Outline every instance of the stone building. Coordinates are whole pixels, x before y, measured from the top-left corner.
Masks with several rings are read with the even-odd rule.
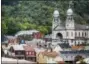
[[[56,10],[58,9],[54,10],[53,16],[52,29],[52,40],[53,42],[64,43],[68,43],[70,46],[75,45],[85,44],[89,44],[89,25],[83,25],[75,23],[75,21],[73,17],[74,15],[72,8],[69,6],[68,11],[67,9],[66,15],[65,24],[63,23],[62,22],[60,18],[60,15],[58,10]]]
[[[64,61],[72,61],[73,62],[76,56],[79,55],[83,57],[84,58],[88,58],[89,56],[89,25],[83,25],[75,23],[74,17],[74,13],[71,7],[70,8],[70,4],[69,7],[66,13],[66,18],[64,22],[62,20],[61,22],[60,15],[60,14],[58,10],[56,10],[58,9],[54,10],[53,16],[52,29],[52,43],[56,43],[60,45],[60,47],[64,50],[59,52],[62,54],[59,54],[63,57]]]

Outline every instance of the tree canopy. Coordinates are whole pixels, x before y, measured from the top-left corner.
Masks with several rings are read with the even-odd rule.
[[[2,14],[1,17],[2,15],[2,25],[1,23],[2,30],[2,34],[15,34],[17,31],[24,30],[36,29],[40,31],[45,34],[47,34],[51,33],[51,29],[53,17],[53,11],[56,9],[54,8],[58,8],[58,9],[60,13],[60,17],[62,22],[65,22],[66,16],[66,12],[68,8],[69,4],[69,2],[70,0],[65,1],[67,0],[51,1],[4,1],[2,0],[2,6],[1,10]],[[74,18],[76,23],[85,24],[89,24],[89,2],[88,0],[84,1],[86,0],[72,0],[73,2],[72,8],[74,12]]]

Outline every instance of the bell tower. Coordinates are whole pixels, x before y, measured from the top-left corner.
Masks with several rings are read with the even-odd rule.
[[[74,29],[74,23],[75,25],[73,17],[73,11],[71,7],[72,1],[70,1],[68,10],[67,11],[67,15],[66,22],[65,27],[66,25],[66,29]]]
[[[59,12],[57,9],[55,11],[54,9],[53,18],[52,29],[53,30],[57,29],[56,28],[60,23]]]

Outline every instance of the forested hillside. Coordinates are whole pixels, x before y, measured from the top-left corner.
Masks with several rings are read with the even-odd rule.
[[[60,17],[62,22],[65,22],[66,18],[66,12],[68,8],[69,4],[69,1],[71,0],[67,0],[51,1],[4,1],[2,0],[2,9],[1,7],[2,12],[1,10],[2,15],[0,16],[2,16],[1,27],[3,36],[5,34],[14,34],[19,31],[22,30],[36,29],[40,31],[45,34],[51,33],[51,29],[53,17],[53,10],[54,12],[55,8],[59,8],[58,9],[60,13]],[[71,5],[74,12],[74,18],[76,23],[83,24],[89,24],[89,2],[88,0],[84,1],[86,0],[72,0],[73,2],[73,4]]]

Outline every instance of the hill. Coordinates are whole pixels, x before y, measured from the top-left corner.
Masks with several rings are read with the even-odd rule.
[[[68,8],[69,4],[69,1],[71,0],[67,0],[51,1],[9,1],[3,0],[1,4],[2,4],[2,9],[1,7],[2,13],[1,11],[2,15],[1,14],[2,18],[2,22],[1,27],[3,36],[5,34],[14,34],[18,31],[22,30],[35,29],[39,30],[40,31],[45,34],[47,34],[51,33],[51,29],[53,17],[53,10],[54,12],[55,8],[59,8],[58,9],[60,12],[60,17],[62,22],[65,22],[66,16],[66,12]],[[73,2],[72,8],[74,12],[74,18],[76,23],[83,24],[89,24],[89,2],[88,0],[84,1],[86,0],[72,0]]]

